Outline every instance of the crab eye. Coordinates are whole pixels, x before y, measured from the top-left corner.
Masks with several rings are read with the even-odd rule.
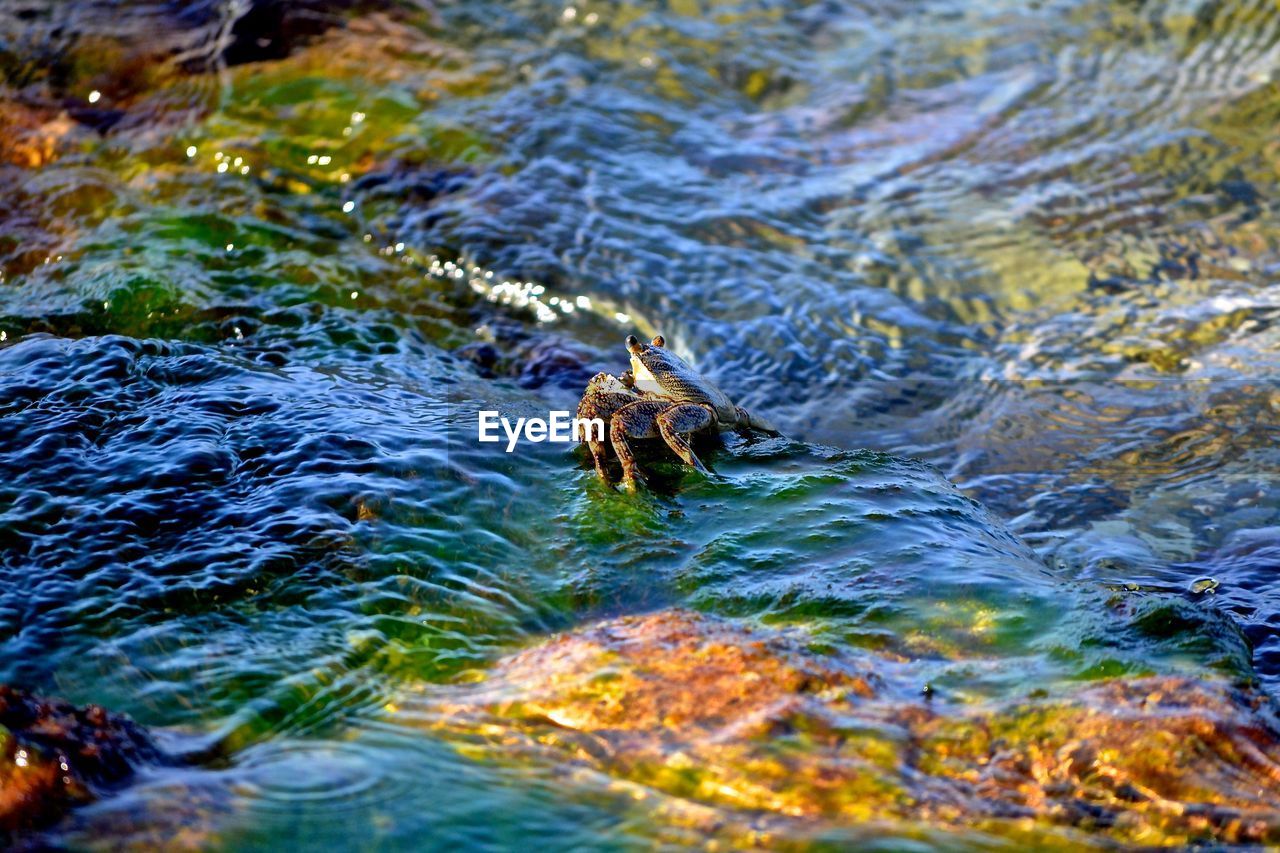
[[[636,347],[639,342],[635,335],[628,335],[625,342],[626,346],[630,349]]]
[[[661,347],[665,347],[665,339],[662,335],[658,335],[653,338],[652,343],[653,346]]]

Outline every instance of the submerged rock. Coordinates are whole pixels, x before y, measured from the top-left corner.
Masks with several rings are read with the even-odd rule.
[[[70,809],[94,800],[96,790],[125,781],[139,764],[159,760],[161,753],[143,729],[127,719],[94,705],[79,707],[57,700],[43,699],[5,685],[0,685],[0,840],[5,840],[14,834],[48,825]]]
[[[0,161],[39,167],[53,158],[63,122],[105,134],[118,129],[154,131],[159,125],[179,129],[217,106],[222,85],[215,74],[223,67],[284,59],[334,30],[341,30],[355,15],[380,13],[388,22],[404,8],[386,0],[252,0],[230,4],[208,0],[181,4],[163,0],[144,0],[121,7],[105,0],[76,3],[31,4],[15,9],[0,7],[0,126],[17,118],[18,140],[0,141]],[[21,113],[25,110],[39,116],[34,137]]]
[[[35,108],[10,100],[0,99],[0,125],[6,129],[0,137],[0,164],[9,164],[28,167],[39,167],[55,159],[61,143],[74,131],[74,124],[65,113],[58,113],[49,109]]]
[[[525,388],[555,387],[579,393],[597,371],[607,369],[598,354],[588,347],[562,335],[528,328],[521,324],[486,312],[477,316],[484,320],[478,327],[478,340],[459,347],[455,352],[456,356],[473,364],[479,374],[487,378],[512,377]]]
[[[239,14],[231,29],[231,39],[221,55],[228,65],[285,58],[295,49],[308,43],[329,30],[343,25],[345,15],[358,11],[388,10],[393,6],[384,0],[303,0],[299,2],[285,2],[281,0],[253,0],[239,7]],[[201,4],[213,18],[225,15],[224,6],[211,4]]]
[[[1200,840],[1264,843],[1280,840],[1280,737],[1270,703],[1263,695],[1224,683],[1178,676],[1109,681],[1023,701],[962,706],[935,699],[911,681],[909,668],[865,653],[856,657],[816,655],[795,638],[679,610],[608,621],[553,639],[501,661],[487,679],[431,700],[429,718],[434,726],[496,745],[504,755],[563,757],[703,809],[706,828],[724,830],[728,820],[765,832],[802,817],[810,828],[882,821],[962,827],[1024,837],[1084,830],[1125,842],[1182,843]],[[707,806],[720,815],[706,820]]]

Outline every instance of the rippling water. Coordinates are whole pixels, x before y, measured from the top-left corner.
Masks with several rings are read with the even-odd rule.
[[[702,844],[715,829],[683,830],[630,794],[551,762],[493,761],[422,725],[416,704],[437,685],[472,682],[515,649],[619,615],[678,607],[806,633],[815,648],[894,659],[945,703],[1000,702],[1096,678],[1175,675],[1280,684],[1280,383],[1280,240],[1274,191],[1280,181],[1280,11],[1270,2],[640,2],[299,3],[6,2],[0,6],[0,379],[0,679],[111,707],[159,729],[175,751],[218,757],[195,770],[157,770],[58,827],[53,842],[85,847],[189,841],[250,848],[357,838],[369,846]],[[623,336],[656,333],[789,436],[720,452],[712,481],[671,470],[653,495],[612,495],[561,445],[526,445],[511,455],[473,441],[477,408],[524,414],[571,406],[591,373],[624,367]],[[903,833],[924,843],[992,844],[992,837]]]

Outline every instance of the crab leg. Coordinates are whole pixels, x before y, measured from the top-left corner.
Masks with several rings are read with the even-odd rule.
[[[622,484],[630,491],[635,491],[638,468],[634,454],[629,445],[627,438],[655,438],[662,434],[658,425],[659,416],[673,404],[659,400],[642,400],[631,403],[614,413],[610,423],[610,442],[621,463],[623,471]]]
[[[686,437],[687,434],[709,427],[714,423],[714,417],[709,407],[701,404],[680,404],[671,406],[659,414],[656,419],[659,431],[668,446],[687,464],[706,474],[707,469],[694,453]]]
[[[607,424],[611,424],[613,416],[621,409],[635,401],[634,395],[630,394],[604,392],[586,396],[579,404],[576,414],[579,419],[599,419]],[[598,440],[590,438],[585,441],[589,448],[597,474],[604,483],[609,484],[610,480],[605,466],[608,450],[608,439]]]
[[[595,469],[602,482],[609,485],[610,481],[605,465],[607,449],[605,442],[589,438],[585,441],[591,453]],[[580,404],[577,411],[577,418],[592,419],[599,418],[609,423],[610,413],[605,411],[585,399]]]
[[[780,436],[781,432],[768,421],[760,416],[754,415],[741,407],[735,407],[738,423],[738,431],[741,432],[745,429],[754,430],[775,436]]]

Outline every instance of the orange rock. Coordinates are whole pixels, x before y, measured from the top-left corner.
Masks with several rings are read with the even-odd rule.
[[[1178,677],[1120,680],[1073,688],[1054,698],[972,707],[925,700],[907,685],[894,683],[882,661],[865,652],[823,657],[807,651],[799,639],[683,611],[609,620],[550,640],[499,662],[486,680],[436,693],[429,700],[431,726],[471,739],[479,732],[507,756],[583,762],[611,776],[760,827],[760,820],[845,825],[890,820],[906,825],[925,823],[1019,836],[1053,837],[1064,826],[1131,843],[1186,843],[1198,840],[1261,843],[1280,842],[1280,742],[1262,695],[1218,681]]]
[[[56,158],[60,144],[77,126],[65,113],[54,113],[50,110],[32,108],[16,102],[0,100],[0,125],[6,129],[0,136],[0,162],[32,168],[43,166]]]

